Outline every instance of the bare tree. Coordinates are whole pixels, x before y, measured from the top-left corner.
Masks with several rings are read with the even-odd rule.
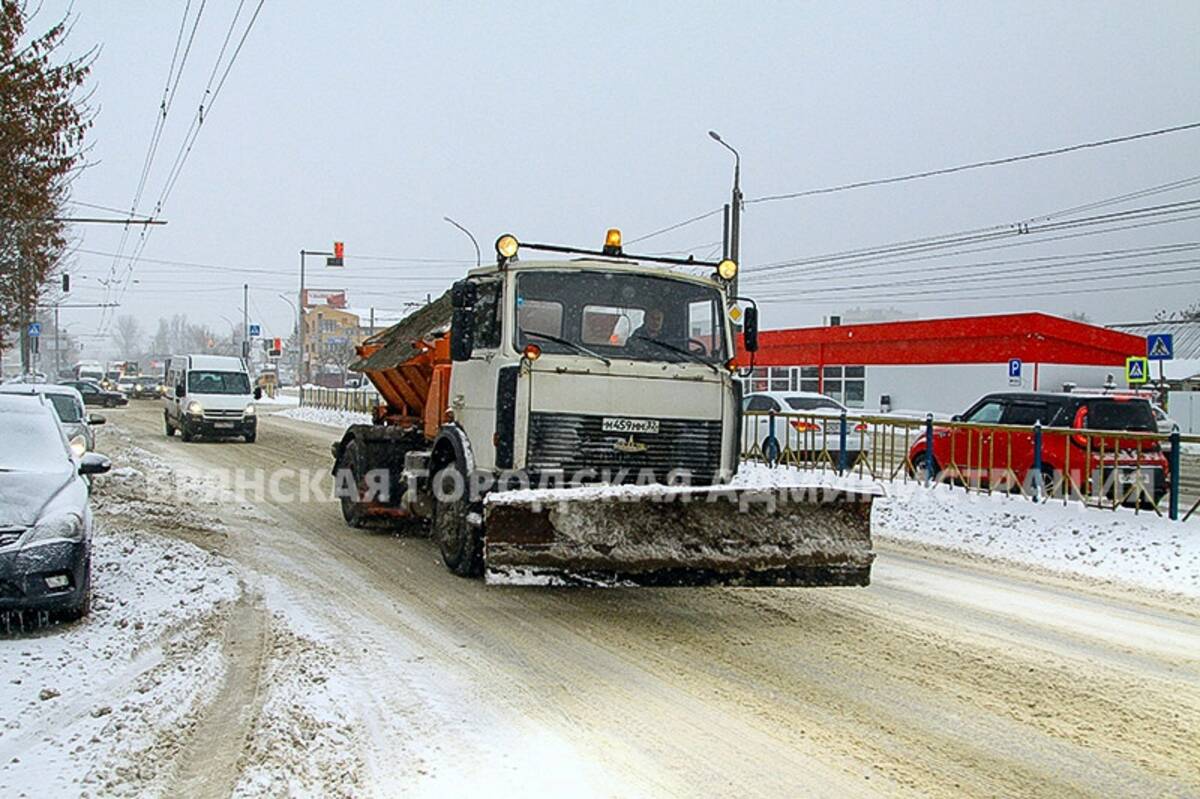
[[[121,358],[125,360],[137,360],[143,352],[143,345],[145,337],[140,324],[134,315],[121,315],[115,319],[114,329],[112,337]]]

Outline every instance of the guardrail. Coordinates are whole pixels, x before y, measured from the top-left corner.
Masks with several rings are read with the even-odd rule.
[[[1080,502],[1091,506],[1114,509],[1123,506],[1176,519],[1200,518],[1200,436],[1032,426],[995,425],[871,415],[746,412],[743,422],[741,458],[766,464],[857,475],[882,480],[917,481],[925,485],[947,484],[982,493],[1005,492],[1023,495],[1037,501]]]
[[[359,389],[335,388],[309,385],[299,387],[299,403],[301,407],[308,407],[359,412],[371,414],[374,408],[383,402],[377,391],[372,386]]]

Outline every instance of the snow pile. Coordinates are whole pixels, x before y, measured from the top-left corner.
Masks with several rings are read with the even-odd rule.
[[[1054,500],[1038,503],[1020,495],[971,493],[945,485],[929,489],[912,481],[879,481],[883,496],[873,501],[872,533],[876,538],[921,544],[1097,580],[1122,583],[1146,589],[1200,597],[1200,529],[1195,522],[1173,522],[1150,511],[1135,512],[1130,508],[1100,509]],[[744,464],[734,484],[758,486],[788,486],[808,484],[854,489],[869,481],[854,475],[840,476],[827,472]]]
[[[302,406],[291,408],[273,413],[272,415],[320,425],[344,429],[355,424],[370,424],[372,420],[369,414],[359,412]]]
[[[131,794],[139,771],[148,779],[156,769],[152,752],[162,728],[176,723],[205,698],[222,673],[215,646],[204,632],[203,620],[238,594],[237,580],[225,560],[182,542],[114,529],[99,529],[93,541],[93,602],[91,614],[81,622],[34,631],[10,629],[0,640],[0,782],[7,794],[78,795],[85,791],[112,794],[125,785]],[[174,635],[182,629],[194,629],[194,635]]]

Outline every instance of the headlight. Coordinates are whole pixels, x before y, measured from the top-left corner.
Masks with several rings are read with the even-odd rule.
[[[26,543],[59,539],[67,539],[77,541],[83,537],[83,526],[81,518],[72,512],[59,515],[50,517],[36,524],[30,533]]]
[[[70,447],[72,452],[76,458],[82,457],[86,450],[87,449],[86,440],[82,435],[77,435],[70,440]]]
[[[244,416],[251,416],[256,414],[256,409],[253,403],[248,404],[244,410]]]
[[[186,413],[193,415],[203,415],[203,407],[200,402],[193,400],[188,402],[186,409]]]

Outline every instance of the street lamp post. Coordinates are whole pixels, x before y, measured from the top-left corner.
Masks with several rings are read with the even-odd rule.
[[[719,133],[711,129],[708,133],[710,137],[735,155],[735,167],[731,199],[732,213],[726,241],[728,256],[740,265],[740,216],[742,205],[742,193],[740,187],[740,155],[737,150],[723,140]],[[731,282],[731,296],[737,296],[738,277],[736,275]]]
[[[305,350],[306,338],[304,319],[305,271],[305,255],[321,255],[331,257],[335,254],[327,251],[312,251],[301,249],[299,253],[300,257],[300,283],[298,319],[299,325],[300,371],[300,380],[301,384],[308,382],[309,377],[308,358]]]

